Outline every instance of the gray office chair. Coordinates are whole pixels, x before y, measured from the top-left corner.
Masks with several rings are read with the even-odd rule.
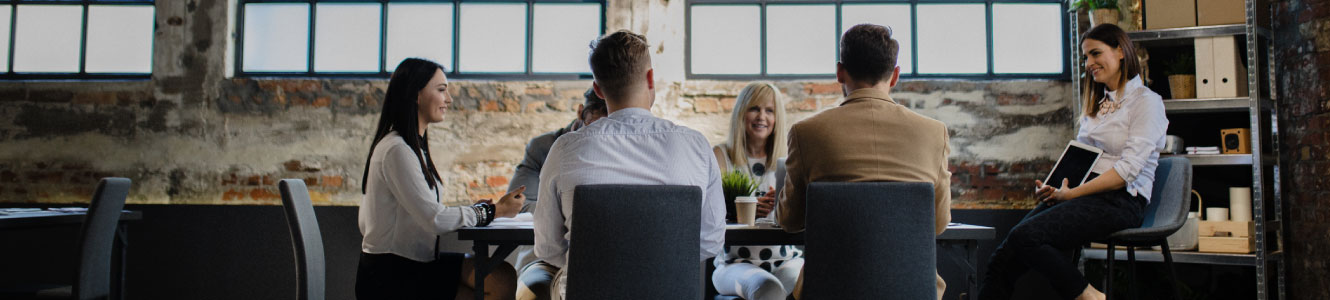
[[[108,299],[111,294],[111,276],[112,254],[119,222],[131,185],[130,178],[102,178],[88,210],[81,232],[79,257],[80,261],[77,280],[73,288],[73,299]]]
[[[323,245],[319,228],[307,188],[303,180],[299,179],[284,179],[279,182],[279,186],[286,218],[292,238],[296,263],[296,270],[298,283],[297,292],[298,299],[305,300],[320,300],[325,298],[325,262]]]
[[[1155,174],[1155,180],[1150,203],[1146,208],[1144,221],[1139,228],[1126,229],[1111,234],[1105,242],[1107,246],[1107,274],[1113,274],[1114,250],[1117,245],[1127,246],[1129,275],[1129,289],[1134,298],[1139,298],[1134,281],[1135,269],[1135,246],[1161,246],[1163,256],[1173,282],[1173,299],[1181,299],[1178,280],[1166,238],[1181,228],[1185,222],[1187,213],[1190,208],[1190,194],[1192,183],[1192,164],[1184,157],[1159,158]],[[1105,294],[1112,299],[1112,276],[1105,276]]]
[[[45,285],[11,288],[6,288],[0,294],[0,298],[73,299],[112,299],[112,286],[111,279],[114,244],[122,211],[132,183],[130,179],[114,177],[102,178],[94,194],[80,230],[78,256],[79,262],[73,286]]]
[[[802,299],[936,299],[936,244],[933,184],[927,183],[881,182],[847,183],[814,182],[808,186],[806,215],[804,283],[802,291]]]
[[[700,262],[700,219],[702,190],[695,186],[601,185],[575,186],[567,271],[566,296],[570,299],[658,299],[662,300],[697,299],[703,295]]]

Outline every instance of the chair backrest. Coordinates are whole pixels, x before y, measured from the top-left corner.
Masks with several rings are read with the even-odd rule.
[[[303,180],[299,179],[284,179],[279,182],[280,192],[287,222],[292,238],[296,263],[296,269],[298,284],[297,291],[298,299],[304,300],[311,299],[319,300],[325,298],[325,261],[323,245],[319,228],[307,188]]]
[[[810,184],[807,193],[803,298],[808,299],[936,299],[936,244],[933,188],[931,183],[881,182],[846,183],[816,182]]]
[[[568,259],[566,293],[569,299],[697,299],[703,296],[700,262],[700,219],[702,192],[697,186],[625,185],[584,185],[575,187]]]
[[[114,243],[119,221],[131,186],[131,180],[126,178],[109,177],[101,179],[91,202],[81,229],[78,272],[77,279],[72,291],[76,299],[102,299],[109,298],[111,291],[111,268]]]
[[[1166,157],[1158,159],[1158,165],[1155,172],[1155,179],[1150,203],[1146,208],[1145,215],[1141,228],[1159,228],[1171,232],[1178,229],[1185,223],[1187,213],[1190,208],[1190,194],[1192,183],[1192,166],[1189,160],[1183,157]]]

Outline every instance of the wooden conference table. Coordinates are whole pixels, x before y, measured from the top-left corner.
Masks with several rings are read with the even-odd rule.
[[[69,208],[45,210],[4,208],[0,208],[0,230],[12,230],[30,228],[55,227],[69,225],[78,225],[83,223],[87,215],[86,209],[76,208]],[[128,247],[126,221],[136,221],[142,219],[142,212],[136,211],[122,211],[117,229],[113,252],[112,275],[112,299],[123,299],[125,259]]]
[[[510,255],[520,245],[533,245],[534,235],[531,222],[504,222],[485,227],[471,227],[460,229],[458,233],[459,240],[473,240],[473,249],[477,262],[475,268],[476,300],[484,300],[484,280],[493,267]],[[966,254],[967,286],[970,295],[975,295],[977,287],[975,283],[977,256],[976,249],[979,240],[993,239],[996,231],[991,227],[953,223],[937,239],[939,249],[948,248],[963,248]],[[740,227],[729,225],[726,230],[725,241],[726,246],[768,245],[804,245],[804,233],[788,233],[779,228],[770,226]],[[492,254],[489,250],[491,245],[498,246]],[[939,262],[943,259],[940,255]]]

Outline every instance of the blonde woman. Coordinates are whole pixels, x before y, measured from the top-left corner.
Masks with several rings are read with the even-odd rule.
[[[737,170],[749,176],[759,183],[758,190],[766,192],[759,200],[757,218],[764,218],[771,213],[775,203],[774,190],[776,182],[774,165],[779,158],[786,155],[786,140],[789,124],[784,108],[785,104],[778,89],[768,83],[753,83],[746,86],[740,93],[736,101],[731,121],[729,142],[713,147],[721,171],[726,173]],[[713,275],[712,283],[721,295],[738,296],[747,299],[785,299],[793,288],[803,264],[802,251],[792,245],[778,246],[741,246],[728,248],[726,253],[715,260],[716,269]],[[727,220],[735,221],[734,204],[730,202],[726,204]]]

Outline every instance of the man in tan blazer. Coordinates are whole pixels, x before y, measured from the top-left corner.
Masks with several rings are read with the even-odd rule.
[[[788,138],[787,176],[779,206],[780,225],[790,232],[801,232],[805,229],[806,188],[810,182],[926,182],[934,184],[936,233],[941,234],[950,220],[950,173],[948,169],[949,135],[944,123],[916,113],[895,102],[889,95],[899,79],[899,68],[895,65],[898,45],[887,28],[869,23],[851,27],[841,38],[841,61],[837,65],[837,76],[846,98],[839,107],[827,110],[793,125]],[[940,276],[937,280],[938,298],[942,297],[945,285]],[[795,288],[796,299],[801,294],[802,276]]]

